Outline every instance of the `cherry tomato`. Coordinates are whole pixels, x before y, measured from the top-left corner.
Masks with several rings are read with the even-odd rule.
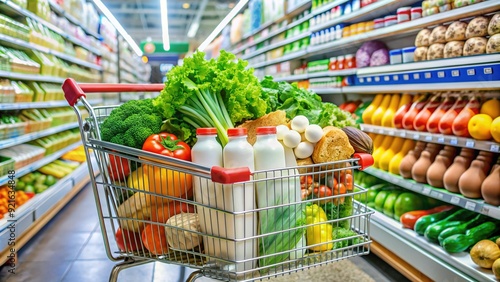
[[[314,188],[314,194],[318,197],[320,198],[325,197],[329,197],[333,195],[332,190],[328,187],[324,185],[320,185],[318,188]]]
[[[130,173],[130,169],[128,160],[125,158],[110,154],[109,155],[109,159],[108,172],[110,176],[111,179],[115,181],[120,181],[125,179]]]

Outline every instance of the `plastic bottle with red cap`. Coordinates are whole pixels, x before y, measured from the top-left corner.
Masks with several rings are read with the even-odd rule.
[[[222,152],[222,147],[216,139],[218,131],[214,128],[199,128],[196,130],[197,140],[196,144],[192,147],[191,154],[192,162],[201,165],[208,167],[218,166],[223,167]],[[209,179],[193,176],[194,192],[195,202],[212,207],[217,207],[224,204],[219,200],[217,203],[218,197],[222,198],[223,194],[222,185],[213,182]],[[210,209],[199,205],[197,209],[201,232],[208,234],[218,233],[218,216],[216,211]],[[206,236],[203,239],[207,254],[214,255],[221,253],[215,242]]]
[[[277,140],[276,130],[276,126],[257,127],[257,139],[253,146],[255,158],[255,167],[256,171],[263,171],[254,175],[255,179],[270,179],[266,180],[258,181],[256,185],[257,193],[257,208],[263,208],[277,205],[288,204],[301,201],[300,194],[300,180],[298,176],[294,177],[297,173],[294,168],[287,169],[284,146]],[[271,232],[280,231],[279,228],[285,231],[295,227],[280,223],[273,226],[265,223],[273,220],[264,218],[270,215],[269,209],[259,213],[261,234],[265,234]],[[290,245],[289,250],[298,249],[305,246],[305,238],[303,238],[295,245]],[[300,250],[289,253],[292,259],[298,258],[303,256],[304,252]],[[274,217],[280,218],[279,214],[284,212],[284,209],[277,208],[274,212]],[[300,207],[297,213],[291,212],[286,216],[295,217],[300,217]],[[290,222],[297,222],[296,218],[292,218]],[[294,204],[288,208],[294,209]]]

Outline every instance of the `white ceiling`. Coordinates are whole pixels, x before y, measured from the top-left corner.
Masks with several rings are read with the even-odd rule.
[[[162,41],[162,36],[160,6],[160,1],[167,1],[168,12],[169,34],[171,42],[189,42],[193,45],[197,45],[203,41],[217,25],[229,12],[237,0],[103,0],[103,2],[126,30],[138,44],[149,37],[153,40]],[[196,18],[198,13],[203,6],[203,2],[206,2],[205,8],[201,11],[200,18],[200,26],[196,35],[194,38],[188,38],[187,35],[189,28]],[[189,8],[182,8],[187,3]]]

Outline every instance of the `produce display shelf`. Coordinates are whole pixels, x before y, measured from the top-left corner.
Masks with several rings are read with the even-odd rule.
[[[21,144],[40,138],[67,130],[77,128],[78,126],[78,122],[70,123],[54,127],[44,130],[36,132],[25,134],[18,137],[0,140],[0,149],[4,149],[16,145]]]
[[[253,64],[249,64],[249,67],[255,68],[259,68],[279,63],[299,58],[303,56],[307,53],[307,50],[300,50],[295,52],[294,52],[275,59],[269,60],[262,62]]]
[[[311,91],[315,93],[320,95],[331,94],[340,94],[342,93],[342,89],[340,87],[338,88],[309,88],[309,91]]]
[[[14,46],[23,48],[26,50],[33,49],[44,53],[51,54],[60,58],[67,61],[86,67],[91,68],[98,70],[102,70],[101,66],[79,59],[75,58],[70,55],[55,51],[45,47],[32,43],[28,42],[15,38],[2,34],[0,34],[0,41],[8,43]]]
[[[35,171],[41,167],[50,163],[59,158],[66,153],[76,148],[82,144],[82,143],[83,142],[79,141],[62,149],[54,153],[44,157],[44,158],[40,160],[21,168],[18,170],[16,170],[16,178],[22,177],[24,175],[31,172]],[[0,186],[5,184],[7,183],[9,179],[7,175],[0,177]]]
[[[388,14],[388,11],[393,11],[400,7],[410,6],[420,0],[402,0],[398,1],[388,0],[380,0],[376,2],[368,5],[348,14],[338,17],[319,25],[312,26],[309,31],[313,32],[318,31],[335,25],[341,23],[352,23],[361,22],[384,16]]]
[[[48,108],[63,107],[68,106],[68,102],[65,100],[61,100],[59,101],[51,101],[39,102],[17,103],[0,103],[0,110],[12,110],[27,109]],[[96,105],[101,103],[104,101],[101,99],[92,99],[87,101],[92,105]]]
[[[415,84],[386,85],[378,85],[356,86],[348,86],[342,88],[342,93],[349,94],[367,94],[390,93],[415,92],[438,91],[457,91],[466,89],[485,90],[492,90],[500,88],[500,81],[492,81],[488,82],[472,82],[440,83],[431,83],[425,84],[421,83]]]
[[[440,60],[425,61],[409,63],[373,67],[359,68],[357,72],[357,76],[376,75],[385,74],[406,73],[409,71],[443,69],[450,67],[465,66],[476,65],[500,62],[500,54],[495,54],[478,55],[463,57],[439,59]]]
[[[303,80],[311,78],[332,77],[339,76],[344,76],[355,75],[356,73],[356,69],[345,69],[347,70],[329,71],[315,72],[302,74],[285,76],[281,77],[277,77],[276,76],[275,81],[296,81]]]
[[[60,83],[62,84],[65,80],[62,78],[51,76],[47,76],[36,74],[28,74],[18,73],[7,71],[0,71],[0,77],[5,78],[16,80],[33,81],[41,82]]]
[[[464,252],[453,254],[448,253],[438,245],[429,242],[422,236],[420,236],[412,230],[402,228],[401,224],[397,221],[384,215],[376,211],[370,218],[370,232],[371,238],[420,271],[434,281],[497,281],[494,276],[491,270],[483,269],[473,263],[468,253]]]
[[[53,11],[57,13],[58,15],[63,16],[69,21],[75,25],[80,27],[87,35],[90,35],[97,39],[100,39],[100,35],[97,33],[89,30],[85,27],[84,27],[82,23],[71,15],[66,12],[65,10],[52,0],[48,0],[49,4]]]
[[[252,52],[249,54],[241,56],[241,59],[245,60],[249,60],[248,59],[277,48],[281,47],[294,42],[296,41],[310,36],[310,33],[311,32],[307,31],[302,33],[280,41]]]
[[[11,13],[28,17],[39,22],[56,33],[60,35],[64,38],[75,44],[80,46],[95,54],[100,56],[101,52],[95,48],[89,45],[74,37],[67,34],[59,28],[52,24],[39,17],[30,11],[23,9],[16,4],[8,0],[0,0],[0,3],[6,4],[2,7],[7,7],[8,11]]]
[[[487,151],[496,153],[500,152],[500,142],[477,140],[469,138],[453,136],[454,135],[447,135],[416,131],[392,128],[366,124],[361,124],[361,129],[366,132],[385,135],[395,136],[414,140],[453,146],[458,147],[469,148],[483,151]]]
[[[418,183],[410,179],[405,179],[398,175],[395,175],[382,170],[371,167],[364,170],[367,173],[398,186],[423,195],[437,199],[441,201],[455,205],[469,210],[489,216],[496,219],[500,219],[500,207],[490,205],[479,199],[472,199],[466,198],[460,194],[452,193],[443,188],[436,188],[426,184]]]
[[[296,59],[309,57],[321,54],[339,51],[348,46],[360,45],[367,41],[391,37],[391,36],[415,33],[415,34],[423,28],[452,21],[493,12],[497,10],[500,6],[497,1],[486,1],[464,7],[455,9],[403,23],[378,29],[361,34],[341,39],[320,45],[310,46],[306,50],[290,54],[285,60],[272,60],[251,65],[253,68],[260,68],[280,62]]]

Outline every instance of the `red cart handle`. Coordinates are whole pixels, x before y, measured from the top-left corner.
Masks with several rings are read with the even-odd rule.
[[[78,84],[74,79],[68,78],[63,82],[62,88],[65,94],[65,97],[68,102],[70,106],[74,106],[78,101],[81,97],[86,97],[85,93],[108,92],[158,92],[164,89],[164,84],[117,84],[95,83],[82,83]]]
[[[360,159],[358,161],[359,166],[360,166],[359,170],[363,170],[373,165],[374,163],[374,159],[372,155],[371,154],[363,153],[355,153],[354,156],[354,158]]]

